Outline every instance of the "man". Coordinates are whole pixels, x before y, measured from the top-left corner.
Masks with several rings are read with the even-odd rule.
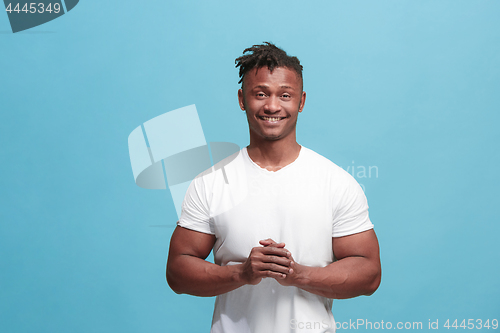
[[[242,86],[238,93],[239,107],[246,112],[250,134],[250,145],[221,163],[225,168],[217,167],[202,174],[193,181],[186,195],[178,225],[172,236],[167,267],[167,280],[174,292],[202,296],[217,296],[211,332],[270,332],[274,333],[299,331],[316,332],[335,332],[335,324],[331,310],[333,300],[372,294],[378,287],[381,275],[378,242],[368,215],[368,206],[362,189],[349,174],[325,158],[296,143],[296,124],[298,115],[304,108],[306,94],[303,90],[302,67],[298,59],[287,55],[284,51],[269,43],[245,49],[243,56],[237,59]],[[215,264],[204,260],[213,249]]]

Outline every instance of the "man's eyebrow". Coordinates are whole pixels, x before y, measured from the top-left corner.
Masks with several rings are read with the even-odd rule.
[[[267,85],[258,85],[253,88],[255,89],[259,89],[257,88],[263,89],[267,89],[270,87]],[[292,86],[282,85],[281,84],[280,88],[285,89],[295,89]]]

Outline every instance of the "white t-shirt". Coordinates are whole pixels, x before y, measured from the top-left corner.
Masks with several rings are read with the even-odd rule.
[[[323,267],[333,262],[332,237],[339,237],[357,233],[374,228],[368,217],[368,206],[363,190],[351,175],[327,159],[307,148],[301,147],[300,154],[295,161],[275,172],[264,169],[251,160],[245,148],[200,175],[191,183],[184,200],[178,225],[192,230],[215,235],[216,241],[213,250],[215,263],[221,266],[242,263],[246,260],[252,248],[260,245],[259,240],[270,238],[279,243],[283,241],[297,263],[317,267]],[[335,332],[335,324],[331,309],[333,300],[290,286],[283,286],[271,278],[264,278],[258,285],[246,285],[221,295],[216,299],[211,333],[227,333]]]

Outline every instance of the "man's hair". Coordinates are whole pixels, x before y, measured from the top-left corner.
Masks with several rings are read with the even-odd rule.
[[[285,67],[294,71],[295,71],[302,81],[302,73],[303,67],[297,57],[287,55],[287,53],[273,44],[265,41],[263,45],[254,45],[251,47],[244,50],[243,55],[235,60],[236,66],[237,69],[239,66],[239,75],[240,79],[238,83],[242,83],[246,74],[247,73],[254,68],[267,67],[271,72],[276,68],[281,67]],[[244,55],[248,52],[252,53]]]

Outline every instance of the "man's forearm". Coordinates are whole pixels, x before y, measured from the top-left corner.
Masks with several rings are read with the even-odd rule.
[[[290,278],[290,284],[307,291],[325,297],[335,299],[343,299],[350,298],[362,295],[370,295],[379,287],[381,273],[379,264],[364,257],[346,257],[325,267],[312,267],[301,265],[294,263],[294,274]]]
[[[245,284],[240,278],[239,271],[241,264],[235,265],[220,266],[200,258],[188,255],[179,255],[167,264],[167,281],[174,292],[179,293],[184,293],[196,296],[216,296],[233,290]]]

